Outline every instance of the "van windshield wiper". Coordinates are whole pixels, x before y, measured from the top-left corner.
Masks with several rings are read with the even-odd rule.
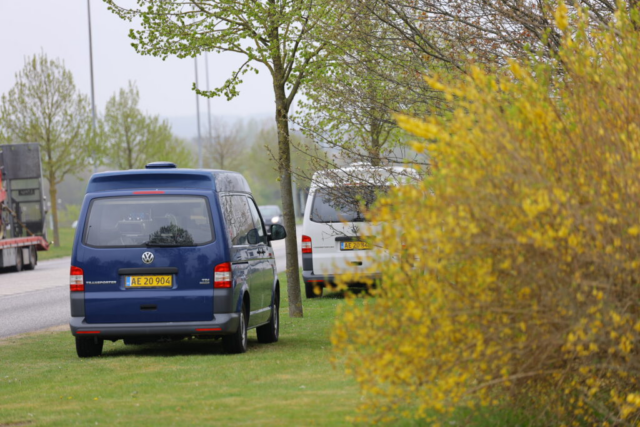
[[[149,247],[190,247],[197,246],[193,243],[185,243],[163,242],[156,242],[148,241],[143,243],[144,246]]]

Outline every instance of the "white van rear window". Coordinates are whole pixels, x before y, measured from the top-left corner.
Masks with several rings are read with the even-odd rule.
[[[331,187],[320,189],[315,192],[310,215],[311,221],[319,223],[354,222],[365,222],[366,219],[360,208],[362,203],[367,209],[375,202],[379,194],[388,190],[389,186],[381,186],[359,185],[357,186],[351,186]]]
[[[83,237],[83,244],[94,247],[142,247],[165,246],[195,246],[213,242],[214,232],[206,197],[174,195],[150,196],[140,196],[110,197],[93,200],[89,209],[88,218]]]

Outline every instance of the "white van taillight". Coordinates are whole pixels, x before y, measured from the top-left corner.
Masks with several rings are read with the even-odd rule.
[[[231,263],[223,263],[216,266],[214,270],[214,288],[232,288],[232,278]]]
[[[305,235],[302,235],[302,239],[301,248],[302,253],[312,253],[312,242],[310,237]]]
[[[70,292],[80,292],[84,291],[84,273],[82,269],[78,267],[71,266],[70,271]]]

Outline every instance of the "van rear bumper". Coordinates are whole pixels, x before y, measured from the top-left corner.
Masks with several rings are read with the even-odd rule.
[[[136,336],[191,335],[228,335],[236,332],[239,324],[239,313],[224,313],[222,314],[216,314],[214,320],[210,321],[188,322],[164,322],[142,323],[86,323],[85,317],[71,317],[70,326],[72,335],[77,336],[96,336],[109,339]]]

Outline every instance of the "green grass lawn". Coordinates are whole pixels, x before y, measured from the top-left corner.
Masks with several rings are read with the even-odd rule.
[[[106,342],[102,358],[78,359],[74,340],[67,328],[62,332],[42,332],[0,339],[0,427],[31,425],[63,426],[70,425],[217,425],[290,426],[307,425],[330,426],[350,425],[346,417],[355,416],[360,397],[356,382],[345,374],[341,366],[333,366],[329,361],[331,347],[329,336],[337,306],[344,302],[339,294],[325,292],[325,297],[304,301],[304,319],[293,319],[288,317],[286,279],[281,273],[282,304],[280,341],[273,344],[258,344],[254,331],[249,331],[249,351],[241,355],[224,355],[220,340],[194,340],[169,343],[126,346],[120,341],[116,343]],[[515,412],[502,410],[469,411],[464,409],[454,412],[447,422],[452,425],[497,426],[525,426],[530,424]],[[393,424],[403,427],[425,426],[426,422],[403,420]]]
[[[0,341],[0,426],[19,425],[262,425],[348,425],[347,416],[354,415],[359,396],[354,379],[345,376],[341,368],[332,366],[328,359],[330,351],[329,334],[336,308],[343,300],[336,295],[305,301],[304,319],[289,319],[286,304],[286,279],[281,275],[282,297],[280,342],[273,344],[258,344],[253,331],[249,333],[249,351],[242,355],[224,355],[220,341],[198,340],[136,346],[126,346],[120,341],[116,343],[106,342],[102,358],[80,359],[76,357],[74,340],[68,331],[25,335]]]
[[[71,256],[72,249],[75,233],[75,229],[69,228],[59,228],[60,242],[60,246],[55,248],[52,243],[48,251],[42,251],[38,252],[38,260],[43,260]],[[53,240],[53,230],[48,230],[48,236],[49,240]]]

